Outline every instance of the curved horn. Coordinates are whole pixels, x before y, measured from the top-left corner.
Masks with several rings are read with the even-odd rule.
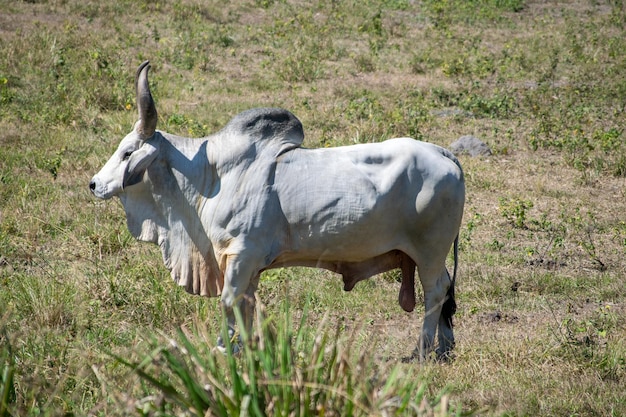
[[[141,134],[146,139],[152,136],[155,131],[157,123],[157,112],[150,90],[148,79],[149,61],[145,61],[138,68],[136,76],[136,98],[139,114],[139,122],[136,128],[139,134]]]

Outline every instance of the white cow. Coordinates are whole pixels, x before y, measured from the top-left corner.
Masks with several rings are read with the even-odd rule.
[[[305,266],[325,268],[343,275],[344,289],[348,291],[359,281],[381,272],[401,267],[402,277],[398,302],[405,311],[413,311],[415,304],[414,277],[416,265],[423,286],[426,312],[417,352],[423,357],[433,348],[437,328],[440,355],[447,355],[454,345],[451,316],[455,313],[454,287],[457,265],[458,234],[465,200],[463,172],[457,159],[448,150],[409,138],[392,139],[379,143],[320,149],[301,148],[304,136],[301,123],[292,113],[281,109],[253,109],[237,115],[220,132],[201,139],[182,138],[156,130],[157,114],[148,83],[148,62],[144,62],[137,71],[136,85],[139,120],[102,169],[91,180],[90,189],[97,198],[108,199],[118,195],[124,207],[130,232],[137,239],[158,244],[173,279],[190,293],[211,297],[220,295],[231,327],[235,324],[233,308],[240,307],[245,321],[249,324],[260,273],[267,269],[290,266]],[[454,272],[452,280],[445,267],[446,256],[454,244]]]

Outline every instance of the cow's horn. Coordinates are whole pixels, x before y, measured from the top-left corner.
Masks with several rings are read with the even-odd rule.
[[[149,61],[145,61],[138,67],[136,78],[136,98],[139,115],[139,122],[137,126],[137,131],[146,139],[152,136],[155,131],[157,123],[157,111],[150,91],[148,79]]]

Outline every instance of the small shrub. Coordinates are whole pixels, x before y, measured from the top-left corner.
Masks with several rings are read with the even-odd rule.
[[[0,104],[8,104],[12,102],[15,97],[15,94],[10,87],[9,80],[7,77],[0,76]]]
[[[460,23],[472,24],[504,20],[506,17],[505,13],[510,12],[516,13],[522,11],[525,7],[525,0],[480,0],[476,1],[450,0],[443,1],[435,0],[428,0],[423,2],[424,7],[436,26],[442,28],[446,28],[453,24]]]
[[[358,71],[369,73],[375,71],[376,65],[371,55],[365,54],[359,54],[353,58],[353,59]]]
[[[512,111],[515,105],[515,101],[513,97],[505,93],[497,93],[489,97],[485,97],[481,94],[470,92],[460,101],[460,107],[479,117],[502,118],[508,117]]]
[[[528,212],[534,205],[532,201],[528,200],[524,200],[517,198],[513,198],[509,199],[502,197],[499,200],[499,210],[502,216],[503,217],[516,228],[527,228],[527,216]]]
[[[193,137],[205,137],[209,132],[209,127],[199,121],[190,118],[184,115],[177,113],[173,113],[167,118],[166,129],[172,132],[181,132],[182,135]]]
[[[576,315],[568,315],[562,321],[557,334],[560,343],[557,354],[579,363],[581,367],[595,369],[603,380],[610,380],[619,381],[626,376],[626,359],[621,342],[613,337],[613,333],[619,330],[622,324],[611,303],[599,306],[590,313],[580,317]]]
[[[364,90],[359,93],[355,93],[345,107],[345,113],[349,120],[366,120],[374,118],[381,114],[383,111],[383,106],[376,97]]]

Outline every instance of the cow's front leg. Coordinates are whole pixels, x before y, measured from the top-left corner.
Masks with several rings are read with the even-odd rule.
[[[257,274],[254,279],[250,280],[248,287],[242,296],[234,306],[227,308],[225,307],[226,316],[229,328],[234,328],[237,323],[235,313],[235,309],[239,309],[241,315],[242,323],[246,332],[249,334],[252,329],[252,325],[253,321],[256,304],[255,293],[257,289],[259,280],[259,274]]]
[[[241,318],[245,330],[249,336],[252,329],[252,324],[254,316],[256,302],[255,301],[255,293],[257,286],[252,284],[259,281],[256,279],[251,281],[251,284],[246,292],[237,305],[228,308],[222,303],[227,322],[227,336],[231,342],[232,351],[236,354],[240,351],[242,341],[240,336],[236,334],[237,319],[235,312],[238,308],[241,314]],[[219,336],[217,342],[217,347],[222,353],[226,353],[226,344],[222,336]]]
[[[253,263],[243,261],[240,256],[230,255],[227,259],[227,263],[224,278],[224,287],[221,298],[221,302],[227,320],[228,330],[228,337],[232,340],[235,334],[235,330],[237,322],[235,312],[235,310],[239,310],[245,330],[249,335],[251,329],[255,306],[255,293],[258,286],[259,276],[258,268],[249,266]],[[218,349],[225,351],[225,344],[220,335],[218,339]],[[233,346],[233,353],[238,352],[240,339]]]

